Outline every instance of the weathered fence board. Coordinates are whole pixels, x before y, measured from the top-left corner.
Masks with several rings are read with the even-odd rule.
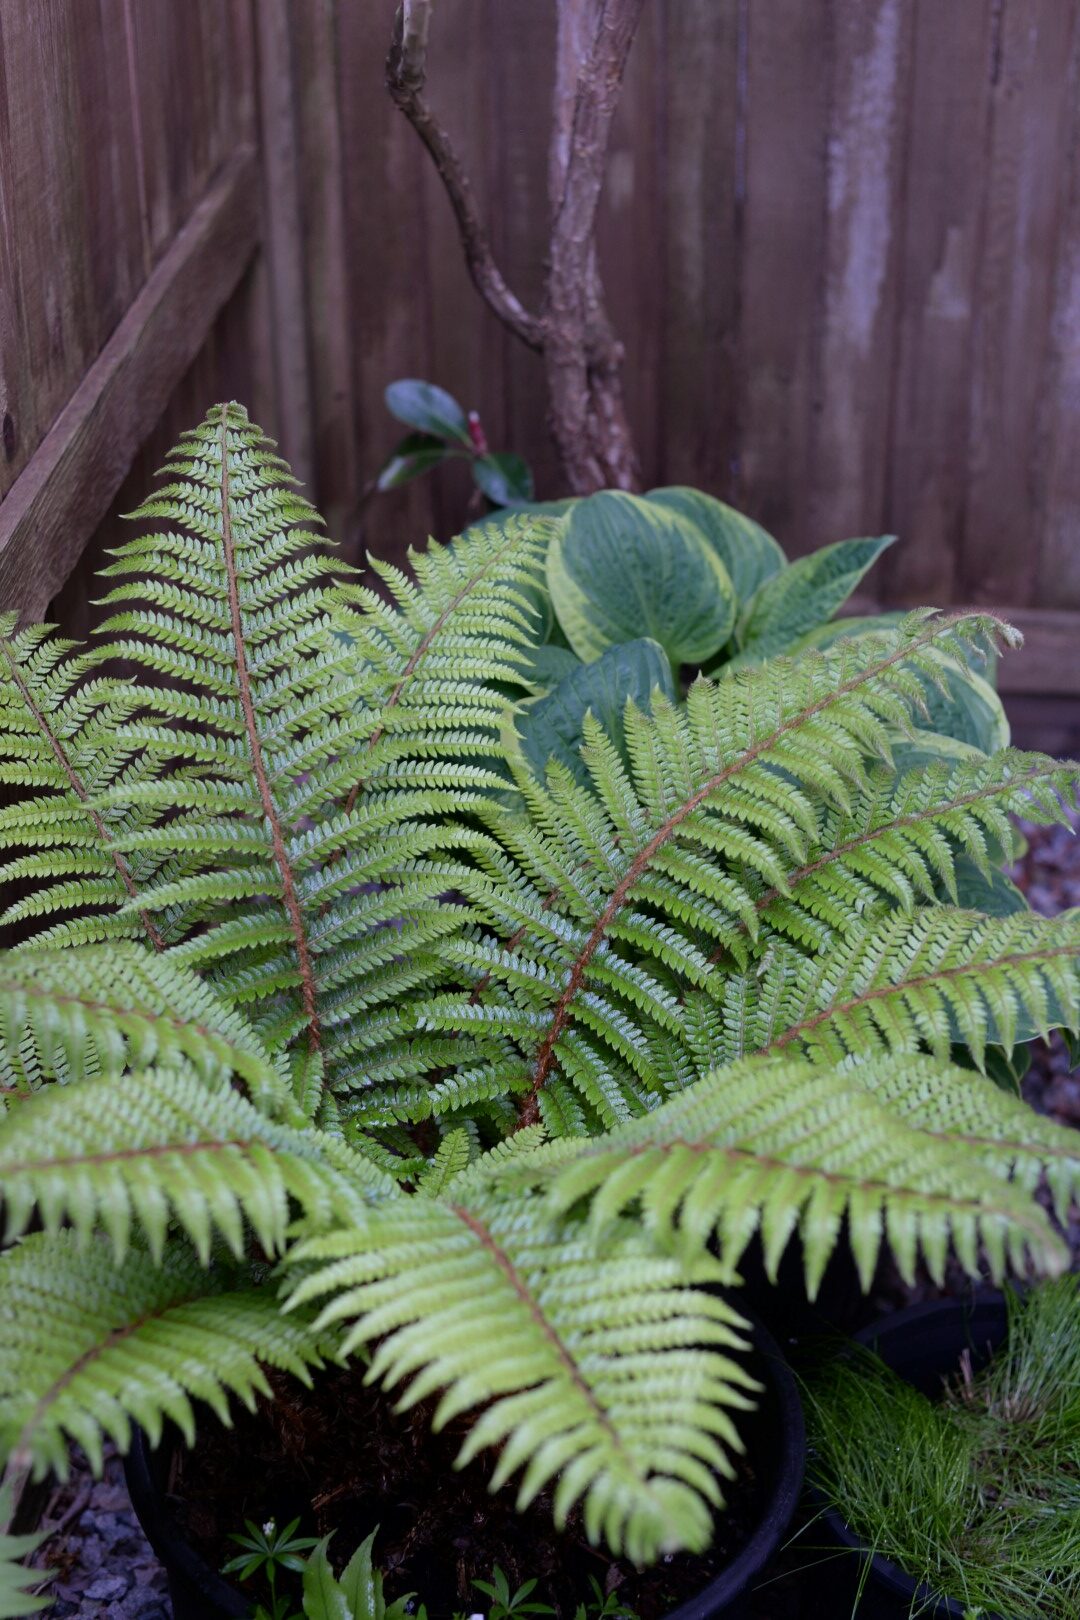
[[[1026,622],[1033,650],[1004,667],[1013,686],[1076,692],[1080,675],[1070,640],[1080,628],[1080,4],[1060,0],[648,0],[616,124],[599,238],[611,306],[627,348],[627,393],[647,484],[696,481],[768,524],[793,555],[851,533],[901,532],[872,587],[888,601],[992,602]],[[383,410],[382,389],[397,375],[429,376],[481,411],[493,447],[520,449],[535,465],[542,494],[559,491],[539,361],[506,335],[470,287],[445,198],[418,141],[387,98],[382,77],[395,0],[6,0],[0,12],[0,493],[16,501],[20,477],[200,201],[245,142],[260,149],[258,242],[231,306],[203,313],[210,338],[174,390],[165,421],[200,412],[216,392],[243,392],[297,460],[350,555],[369,547],[395,557],[430,533],[449,534],[468,512],[469,486],[460,469],[386,497],[363,498],[398,429]],[[429,98],[467,162],[504,271],[527,302],[540,295],[547,215],[547,140],[555,14],[549,0],[439,0],[429,55]]]

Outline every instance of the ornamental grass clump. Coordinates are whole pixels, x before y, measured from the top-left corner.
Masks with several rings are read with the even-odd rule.
[[[811,1387],[810,1419],[816,1480],[850,1525],[872,1548],[933,1591],[965,1605],[976,1614],[1008,1616],[1010,1620],[1072,1620],[1080,1610],[1080,1286],[1073,1276],[1039,1286],[1023,1298],[1010,1292],[1008,1342],[973,1376],[969,1358],[933,1401],[914,1389],[870,1352],[839,1358],[823,1369]]]
[[[747,1329],[728,1293],[747,1242],[760,1232],[770,1268],[798,1231],[812,1290],[845,1225],[865,1282],[886,1242],[908,1276],[921,1253],[938,1273],[951,1243],[967,1269],[1061,1271],[1068,1254],[1033,1192],[1044,1174],[1062,1212],[1080,1184],[1079,1143],[980,1072],[1048,1028],[1077,1026],[1080,914],[1046,920],[1001,904],[995,869],[1016,847],[1009,814],[1052,822],[1076,796],[1077,768],[1039,755],[933,745],[906,771],[902,743],[952,673],[1019,639],[993,615],[916,612],[893,624],[628,703],[609,727],[586,711],[572,765],[530,761],[516,726],[565,519],[510,513],[412,557],[413,576],[373,563],[379,588],[360,583],[326,551],[312,510],[257,428],[236,405],[217,407],[169,458],[165,483],[136,515],[146,527],[105,570],[108,616],[88,649],[7,617],[0,633],[0,767],[10,795],[0,817],[14,946],[0,958],[0,1171],[9,1248],[0,1261],[0,1443],[15,1461],[62,1472],[73,1439],[99,1464],[104,1435],[125,1449],[136,1422],[156,1441],[169,1418],[191,1439],[199,1401],[227,1420],[230,1398],[269,1393],[264,1366],[307,1377],[328,1359],[356,1358],[358,1373],[464,1432],[459,1466],[489,1448],[522,1507],[549,1489],[556,1525],[577,1513],[587,1536],[641,1563],[708,1543],[754,1384],[738,1357]]]

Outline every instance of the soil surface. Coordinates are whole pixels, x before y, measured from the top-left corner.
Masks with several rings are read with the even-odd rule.
[[[208,1425],[193,1453],[178,1451],[169,1490],[180,1523],[208,1562],[218,1569],[234,1551],[228,1531],[242,1528],[242,1521],[287,1523],[298,1516],[306,1534],[334,1533],[333,1560],[339,1567],[378,1523],[375,1554],[385,1576],[388,1599],[413,1591],[426,1604],[429,1620],[450,1620],[454,1612],[483,1609],[486,1603],[472,1579],[490,1580],[497,1564],[515,1587],[535,1577],[535,1598],[555,1606],[559,1620],[572,1620],[579,1604],[592,1597],[591,1577],[644,1617],[662,1617],[723,1570],[746,1543],[760,1516],[765,1485],[745,1463],[725,1491],[730,1507],[718,1518],[718,1538],[705,1558],[669,1557],[644,1573],[590,1545],[576,1514],[561,1535],[553,1535],[551,1494],[543,1493],[525,1513],[516,1512],[512,1488],[492,1496],[487,1487],[495,1461],[489,1454],[457,1473],[453,1464],[469,1426],[465,1419],[433,1435],[430,1405],[396,1415],[391,1398],[364,1386],[359,1370],[351,1368],[319,1376],[311,1393],[287,1379],[271,1377],[277,1399],[239,1416],[232,1432]],[[766,1456],[772,1451],[766,1411],[744,1426],[749,1456]]]
[[[37,1561],[56,1568],[55,1604],[47,1613],[56,1620],[169,1620],[164,1579],[129,1509],[117,1461],[110,1458],[104,1480],[92,1485],[83,1461],[77,1458],[73,1475],[46,1510],[45,1523],[60,1523]],[[850,1562],[825,1545],[826,1537],[805,1515],[746,1606],[745,1620],[846,1620],[853,1612],[855,1581]],[[1036,910],[1050,916],[1080,903],[1080,840],[1067,828],[1026,827],[1030,847],[1013,874]],[[884,1265],[868,1301],[852,1297],[841,1256],[832,1271],[823,1328],[846,1331],[880,1312],[942,1291],[924,1276],[911,1291]],[[1066,1124],[1080,1128],[1080,1073],[1070,1075],[1063,1046],[1057,1042],[1037,1050],[1022,1089],[1034,1107]],[[407,1520],[426,1516],[402,1502],[396,1524],[383,1506],[377,1510],[384,1521],[376,1551],[398,1561],[389,1592],[413,1586],[430,1592]],[[544,1574],[552,1543],[534,1539],[525,1553],[524,1522],[511,1513],[500,1527],[495,1557],[508,1572],[519,1567],[531,1576]],[[797,1364],[809,1337],[797,1288],[781,1289],[770,1322]],[[671,1601],[653,1590],[634,1598],[643,1620],[660,1620]],[[437,1494],[457,1505],[465,1476],[442,1472]],[[580,1569],[606,1581],[609,1564],[590,1551],[579,1551]],[[862,1620],[892,1620],[893,1613],[869,1595],[857,1612]],[[1068,1235],[1080,1265],[1080,1220],[1074,1216]],[[342,1504],[327,1500],[321,1507],[328,1525],[339,1522],[334,1511]],[[958,1291],[968,1284],[955,1274],[948,1279],[946,1291]],[[250,1455],[237,1448],[249,1479],[254,1472]],[[677,1572],[661,1568],[660,1581],[677,1579]],[[356,1478],[344,1488],[359,1501]],[[336,1422],[336,1414],[324,1412],[318,1423]]]

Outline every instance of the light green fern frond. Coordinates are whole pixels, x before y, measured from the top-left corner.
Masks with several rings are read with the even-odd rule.
[[[0,923],[32,929],[40,918],[48,922],[43,938],[56,944],[133,936],[162,949],[172,917],[153,917],[138,901],[142,889],[152,878],[159,862],[153,857],[132,858],[123,852],[123,840],[142,820],[129,801],[105,809],[97,806],[97,798],[109,788],[132,789],[153,779],[153,765],[133,747],[120,744],[117,733],[136,702],[130,688],[99,673],[96,660],[41,625],[16,631],[17,614],[0,615],[0,779],[21,789],[18,799],[0,809],[0,851],[9,857],[0,868],[0,882],[19,885],[0,917]]]
[[[216,408],[168,462],[173,480],[134,515],[171,526],[126,544],[109,572],[121,580],[107,599],[125,607],[102,627],[114,651],[144,673],[139,712],[123,729],[126,742],[169,771],[133,791],[134,803],[153,821],[134,830],[123,851],[163,861],[162,877],[141,897],[147,907],[185,916],[189,930],[176,950],[257,1022],[264,1043],[307,1051],[310,1096],[360,1065],[371,1082],[412,1083],[443,1060],[442,1044],[420,1034],[410,1004],[442,967],[432,947],[460,926],[460,911],[444,901],[455,888],[467,804],[504,781],[479,755],[493,753],[505,699],[494,683],[509,677],[530,622],[527,592],[543,551],[535,523],[516,517],[415,559],[416,583],[394,576],[396,607],[359,587],[337,585],[312,525],[315,515],[258,429],[234,406]]]
[[[724,991],[724,1029],[712,1053],[723,1060],[758,1051],[800,1051],[829,1066],[888,1052],[915,1052],[926,1047],[944,1059],[955,1042],[967,1044],[981,1067],[988,1044],[1010,1047],[1060,1026],[1072,1030],[1080,1019],[1080,909],[1049,920],[1027,913],[997,918],[942,905],[849,926],[846,936],[812,957],[777,942],[756,973],[730,977]]]
[[[213,1089],[191,1071],[179,1068],[102,1075],[71,1087],[46,1089],[17,1104],[0,1125],[0,1172],[8,1238],[23,1232],[35,1211],[48,1233],[69,1224],[85,1243],[98,1227],[106,1231],[119,1258],[127,1252],[135,1223],[145,1233],[154,1255],[161,1255],[172,1220],[179,1224],[205,1263],[216,1235],[239,1257],[246,1251],[248,1231],[268,1255],[282,1252],[294,1198],[313,1226],[355,1215],[368,1199],[385,1197],[395,1189],[391,1179],[340,1142],[311,1130],[297,1131],[273,1124],[243,1097],[226,1088]]]
[[[664,1550],[703,1548],[710,1538],[711,1509],[721,1501],[717,1476],[732,1477],[727,1451],[740,1445],[728,1411],[747,1406],[753,1382],[732,1355],[741,1345],[741,1319],[722,1299],[702,1286],[718,1276],[718,1267],[705,1257],[688,1266],[658,1254],[630,1228],[619,1229],[600,1256],[582,1233],[552,1224],[512,1200],[471,1198],[466,1205],[410,1196],[374,1213],[357,1228],[303,1244],[295,1256],[312,1269],[292,1294],[293,1306],[332,1294],[315,1327],[349,1321],[344,1350],[375,1342],[368,1379],[393,1387],[404,1384],[403,1407],[441,1391],[436,1426],[482,1407],[458,1458],[461,1467],[486,1446],[499,1449],[493,1490],[524,1470],[517,1494],[521,1508],[550,1484],[558,1525],[580,1499],[588,1537],[645,1562]]]
[[[205,1271],[189,1250],[169,1248],[158,1263],[141,1248],[132,1249],[118,1265],[103,1244],[81,1245],[72,1232],[30,1235],[0,1260],[0,1448],[39,1477],[51,1470],[67,1476],[70,1440],[83,1447],[96,1473],[101,1470],[103,1436],[126,1452],[135,1421],[156,1445],[166,1418],[175,1422],[190,1445],[195,1439],[193,1400],[205,1403],[223,1423],[230,1424],[229,1396],[237,1396],[251,1409],[257,1394],[272,1394],[262,1367],[271,1366],[310,1382],[309,1368],[322,1365],[327,1346],[303,1311],[283,1315],[271,1288],[241,1284],[220,1270]]]
[[[993,860],[1013,854],[1016,836],[1009,818],[1013,814],[1044,825],[1064,821],[1077,800],[1080,768],[1045,756],[1007,750],[988,759],[977,756],[957,763],[941,761],[898,778],[885,769],[873,772],[848,809],[822,806],[820,827],[804,862],[785,873],[785,885],[771,884],[754,900],[763,928],[778,931],[815,950],[823,947],[835,933],[843,934],[877,905],[906,911],[944,894],[956,901],[958,856],[966,855],[989,880]]]
[[[0,1075],[7,1088],[34,1089],[46,1080],[123,1073],[125,1069],[184,1059],[206,1082],[223,1083],[237,1076],[260,1107],[273,1114],[290,1116],[295,1124],[305,1117],[292,1101],[283,1064],[266,1053],[247,1021],[169,954],[157,955],[133,943],[117,941],[106,946],[89,946],[58,951],[10,951],[0,954]]]
[[[645,1228],[658,1240],[678,1237],[676,1252],[686,1257],[702,1251],[715,1236],[724,1265],[733,1271],[752,1235],[759,1229],[771,1273],[795,1230],[802,1236],[808,1287],[815,1291],[845,1219],[864,1285],[869,1286],[883,1237],[909,1280],[920,1249],[935,1277],[941,1278],[950,1239],[969,1274],[978,1275],[981,1244],[996,1277],[1009,1265],[1054,1272],[1066,1266],[1069,1253],[1023,1185],[1059,1154],[1074,1186],[1077,1161],[1065,1130],[1044,1125],[1044,1142],[1030,1147],[1004,1140],[1017,1123],[1008,1097],[999,1106],[985,1095],[990,1083],[958,1069],[939,1074],[936,1089],[955,1088],[957,1115],[979,1125],[980,1138],[922,1128],[929,1112],[914,1103],[930,1072],[925,1061],[893,1060],[891,1070],[880,1064],[864,1086],[858,1069],[849,1074],[791,1059],[755,1059],[712,1073],[649,1115],[593,1141],[551,1143],[493,1169],[491,1178],[503,1186],[547,1185],[553,1218],[588,1198],[591,1233],[602,1245],[608,1225],[628,1211],[638,1211]],[[886,1105],[901,1093],[913,1099],[908,1111]],[[977,1088],[968,1107],[960,1100],[962,1087]],[[1015,1187],[1007,1177],[1022,1164],[1027,1168]]]
[[[631,770],[598,726],[587,722],[585,756],[592,792],[555,765],[542,787],[522,768],[518,779],[528,816],[493,805],[482,811],[492,842],[473,848],[476,872],[460,883],[478,922],[466,939],[454,938],[444,954],[473,982],[469,995],[436,999],[423,1012],[427,1027],[499,1038],[497,1056],[444,1086],[432,1101],[437,1110],[508,1090],[518,1094],[524,1124],[540,1116],[554,1133],[611,1125],[658,1101],[652,1036],[678,1046],[684,1026],[683,993],[692,986],[717,995],[723,982],[716,951],[741,929],[754,941],[762,929],[759,900],[770,888],[787,897],[795,874],[818,858],[822,805],[849,816],[858,797],[870,793],[864,761],[876,752],[888,757],[888,729],[904,722],[940,649],[989,640],[1002,626],[984,617],[939,619],[916,613],[895,630],[742,673],[719,685],[699,679],[682,710],[656,697],[651,718],[628,708],[625,727]]]
[[[907,1057],[901,1060],[891,1057],[872,1059],[846,1071],[852,1080],[883,1102],[896,1117],[948,1146],[955,1143],[964,1159],[976,1151],[983,1165],[1034,1193],[1044,1177],[1051,1191],[1058,1220],[1065,1224],[1071,1202],[1080,1200],[1080,1132],[1054,1123],[987,1078],[925,1057]]]
[[[50,1607],[54,1600],[48,1595],[33,1595],[30,1589],[48,1580],[51,1571],[27,1568],[24,1561],[35,1552],[45,1538],[44,1533],[14,1534],[0,1527],[0,1620],[15,1620]],[[14,1486],[10,1478],[0,1483],[0,1526],[8,1525],[14,1509]]]
[[[370,564],[394,600],[388,603],[368,587],[347,585],[341,594],[358,610],[349,627],[354,640],[356,697],[365,720],[365,735],[352,764],[357,774],[349,799],[385,780],[425,780],[438,787],[498,787],[506,780],[492,772],[490,756],[496,752],[506,700],[500,687],[521,684],[521,655],[536,639],[538,627],[537,597],[552,521],[508,514],[473,527],[447,547],[430,541],[425,551],[407,553],[415,579],[373,557]],[[479,762],[465,771],[460,762],[472,758]]]

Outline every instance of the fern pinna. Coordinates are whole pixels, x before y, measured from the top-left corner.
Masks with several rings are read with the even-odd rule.
[[[299,1373],[371,1346],[365,1377],[398,1388],[406,1405],[439,1393],[436,1423],[475,1414],[461,1461],[490,1446],[523,1504],[550,1486],[558,1522],[579,1511],[588,1534],[640,1560],[706,1544],[751,1388],[736,1356],[745,1326],[716,1283],[734,1284],[745,1244],[759,1231],[771,1266],[798,1229],[813,1288],[845,1220],[865,1281],[885,1240],[909,1275],[920,1253],[939,1272],[950,1241],[966,1267],[1060,1269],[1066,1251],[1033,1192],[1045,1176],[1062,1214],[1080,1183],[1076,1142],[985,1075],[996,1053],[1077,1020],[1080,917],[1035,918],[995,870],[1015,849],[1009,815],[1059,819],[1076,798],[1077,768],[1036,755],[947,748],[905,773],[897,744],[945,669],[1017,638],[991,615],[911,614],[897,624],[653,696],[606,725],[587,714],[575,760],[537,771],[518,736],[531,656],[541,638],[552,518],[506,513],[364,585],[326,554],[314,514],[263,436],[236,405],[216,408],[169,459],[164,487],[136,515],[149,526],[107,568],[109,614],[89,649],[6,620],[0,636],[0,743],[5,781],[23,795],[0,814],[18,943],[0,959],[0,1164],[9,1246],[0,1264],[0,1440],[20,1462],[63,1470],[68,1438],[98,1456],[102,1432],[125,1445],[135,1420],[155,1436],[168,1416],[190,1435],[193,1397],[220,1412],[265,1388],[265,1364]]]

